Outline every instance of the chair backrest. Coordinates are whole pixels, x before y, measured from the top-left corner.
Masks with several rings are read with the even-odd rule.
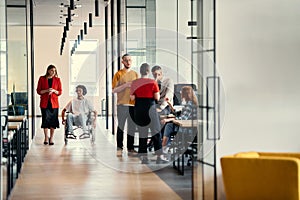
[[[26,92],[14,92],[16,93],[11,93],[11,101],[12,105],[27,105],[28,103],[28,93]]]
[[[191,86],[196,93],[197,89],[197,88],[195,84],[187,83],[181,83],[179,84],[174,84],[174,89],[173,104],[176,105],[181,105],[181,92],[180,94],[182,87],[187,86]]]
[[[226,156],[221,158],[222,176],[227,200],[248,200],[265,199],[280,200],[284,199],[295,200],[300,200],[299,181],[299,173],[300,161],[298,158],[284,157],[278,157],[258,156],[252,153],[253,154],[249,154],[234,156]]]

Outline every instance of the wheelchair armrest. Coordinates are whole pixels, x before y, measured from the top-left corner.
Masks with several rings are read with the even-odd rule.
[[[7,125],[8,121],[8,116],[6,115],[1,115],[1,124],[3,131]]]

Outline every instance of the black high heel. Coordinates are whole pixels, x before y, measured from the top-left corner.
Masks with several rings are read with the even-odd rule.
[[[46,145],[49,143],[46,141],[45,140],[43,144]],[[49,141],[49,138],[48,139]]]
[[[49,140],[49,145],[54,145],[54,143],[52,142],[50,142],[50,137]]]

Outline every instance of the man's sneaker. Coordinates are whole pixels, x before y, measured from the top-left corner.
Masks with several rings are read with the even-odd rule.
[[[138,156],[138,152],[136,150],[132,149],[130,150],[128,150],[128,156],[137,157]]]
[[[148,164],[149,162],[148,158],[144,156],[142,156],[141,159],[141,164]]]
[[[78,137],[81,139],[91,138],[90,137],[90,133],[89,132],[85,132],[83,133]]]
[[[165,164],[169,163],[169,160],[163,155],[159,155],[161,156],[157,156],[156,164]]]
[[[163,148],[163,152],[164,154],[168,154],[169,152],[169,147],[168,146],[164,146]]]
[[[67,139],[76,139],[77,136],[73,134],[75,133],[71,132],[68,132],[66,136]]]

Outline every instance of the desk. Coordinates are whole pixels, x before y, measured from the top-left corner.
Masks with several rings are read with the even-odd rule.
[[[8,131],[14,131],[16,135],[16,144],[15,142],[16,148],[17,165],[17,172],[16,176],[18,179],[18,175],[21,169],[22,159],[21,142],[21,136],[22,132],[21,129],[22,123],[20,122],[8,122]]]
[[[22,122],[26,120],[26,116],[21,116],[23,115],[19,116],[8,116],[8,121],[15,122]]]
[[[181,127],[186,128],[198,127],[199,124],[203,124],[204,121],[202,120],[173,120],[173,123],[176,124]]]
[[[8,116],[8,122],[21,122],[21,156],[22,162],[23,162],[28,149],[29,149],[29,140],[27,124],[27,120],[26,116]]]
[[[159,116],[161,120],[163,119],[172,118],[170,119],[175,119],[175,115],[171,114],[167,114],[169,115],[159,115]]]
[[[6,166],[7,176],[6,174],[7,182],[7,194],[6,192],[7,200],[9,196],[13,187],[15,180],[14,174],[18,173],[16,171],[14,172],[14,164],[15,164],[14,161],[15,160],[13,152],[12,153],[15,143],[16,145],[15,136],[15,132],[13,131],[8,131],[7,136],[8,137],[4,137],[3,140],[4,149],[6,153],[6,154],[3,155],[6,156],[7,160]]]

